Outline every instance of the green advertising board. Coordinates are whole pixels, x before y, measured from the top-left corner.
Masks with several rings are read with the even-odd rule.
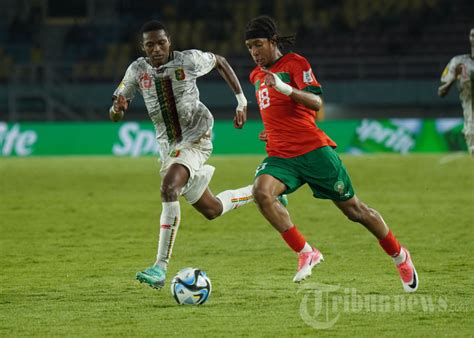
[[[145,156],[159,154],[153,126],[150,122],[131,122],[113,123],[109,122],[83,123],[50,123],[46,122],[34,123],[14,123],[0,122],[0,144],[1,156],[87,155]],[[318,124],[338,145],[338,151],[356,154],[365,153],[390,152],[404,154],[414,152],[443,152],[465,150],[466,147],[462,133],[463,119],[385,119],[381,120],[366,119],[362,120],[343,120],[318,122]],[[216,121],[213,132],[214,154],[265,154],[265,144],[258,140],[258,134],[263,128],[261,121],[248,121],[243,130],[234,129],[232,121]]]

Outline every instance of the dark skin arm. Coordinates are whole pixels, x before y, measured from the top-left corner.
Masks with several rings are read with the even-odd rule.
[[[124,96],[120,95],[114,99],[113,104],[113,105],[109,111],[109,115],[110,119],[114,122],[118,122],[119,121],[123,118],[124,114],[124,113],[128,107],[128,103]]]
[[[219,55],[215,55],[216,57],[216,67],[221,76],[222,76],[234,93],[234,94],[238,94],[243,93],[240,83],[234,71],[225,58]],[[237,110],[234,119],[234,127],[240,129],[242,128],[245,123],[247,119],[247,108],[245,105],[241,110]]]

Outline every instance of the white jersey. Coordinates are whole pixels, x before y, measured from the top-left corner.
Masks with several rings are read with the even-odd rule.
[[[213,125],[213,118],[207,107],[199,101],[199,91],[196,84],[196,79],[208,73],[215,67],[216,59],[214,54],[197,50],[186,50],[184,51],[173,51],[168,62],[158,68],[152,66],[147,58],[140,57],[129,66],[121,83],[115,91],[114,96],[123,95],[128,101],[132,100],[137,90],[143,96],[148,113],[155,127],[157,139],[161,146],[170,150],[183,147],[187,144],[195,142],[212,129]]]
[[[445,83],[451,81],[455,78],[455,70],[458,65],[461,65],[461,73],[457,80],[457,84],[459,91],[459,95],[464,112],[468,112],[472,115],[473,108],[473,104],[472,97],[473,99],[474,81],[474,59],[468,54],[464,54],[453,57],[445,68],[442,74],[441,82]]]

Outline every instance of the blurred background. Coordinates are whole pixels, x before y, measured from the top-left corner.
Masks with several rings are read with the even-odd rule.
[[[325,118],[396,116],[462,116],[455,90],[444,100],[438,99],[436,92],[442,70],[452,56],[469,52],[468,30],[474,23],[474,2],[469,0],[347,0],[329,1],[281,0],[218,1],[214,0],[139,0],[1,0],[0,24],[0,112],[2,119],[11,121],[60,120],[106,120],[111,94],[131,62],[141,55],[137,40],[137,33],[144,22],[151,19],[161,20],[171,32],[174,49],[196,48],[224,55],[235,69],[251,101],[255,100],[247,79],[253,64],[244,46],[243,36],[246,22],[254,16],[267,13],[276,19],[282,34],[297,33],[297,44],[291,49],[308,57],[325,91]],[[234,101],[218,73],[214,71],[200,80],[201,95],[218,120],[233,115]],[[142,100],[138,97],[130,109],[134,119],[148,119]],[[258,118],[256,107],[250,114],[250,118]]]
[[[324,120],[374,118],[418,118],[463,117],[457,91],[452,89],[447,98],[441,100],[437,95],[440,75],[452,56],[470,52],[469,29],[474,26],[474,0],[313,0],[254,0],[234,1],[200,0],[191,1],[177,0],[0,0],[0,120],[8,123],[44,121],[96,121],[107,120],[112,93],[131,62],[141,55],[137,33],[144,22],[153,19],[163,21],[171,34],[173,47],[179,50],[196,48],[221,54],[227,58],[241,80],[250,103],[249,119],[259,119],[253,88],[248,82],[248,75],[254,65],[244,45],[244,32],[247,21],[256,15],[269,14],[275,18],[282,34],[297,33],[297,43],[292,49],[308,58],[318,79],[323,86],[325,103]],[[230,119],[234,114],[235,98],[216,70],[198,80],[202,100],[211,110],[217,120]],[[149,120],[142,98],[137,96],[130,108],[127,120]]]

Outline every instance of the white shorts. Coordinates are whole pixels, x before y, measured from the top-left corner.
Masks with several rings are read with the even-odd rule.
[[[205,163],[212,153],[213,146],[211,141],[208,137],[204,137],[195,143],[189,144],[178,150],[174,151],[170,155],[170,151],[166,147],[160,146],[160,159],[161,165],[160,174],[163,178],[171,165],[177,163],[183,165],[188,169],[190,176],[188,181],[181,191],[181,195],[184,196],[188,203],[193,204],[199,200],[207,187],[213,175],[215,168],[209,165],[205,165]]]

